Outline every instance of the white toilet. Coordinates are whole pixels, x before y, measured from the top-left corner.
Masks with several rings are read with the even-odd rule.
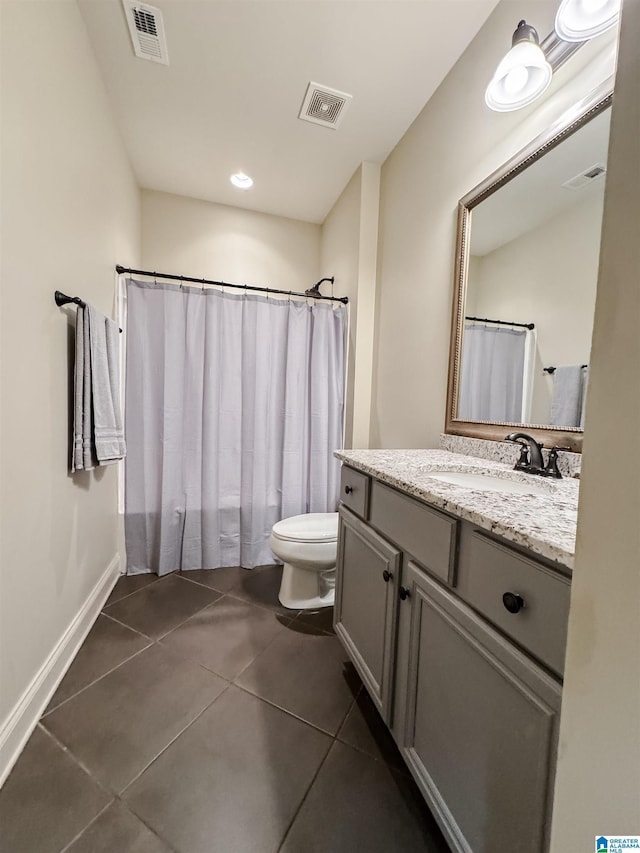
[[[270,547],[276,557],[283,562],[283,574],[278,599],[284,607],[292,609],[313,609],[321,607],[332,606],[334,602],[335,572],[337,550],[338,512],[330,513],[311,513],[290,517],[278,522],[273,526],[270,538]]]

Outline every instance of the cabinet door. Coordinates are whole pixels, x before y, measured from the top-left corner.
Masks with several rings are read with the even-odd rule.
[[[334,624],[336,632],[359,673],[368,691],[385,721],[391,722],[392,686],[396,631],[396,597],[394,593],[399,576],[400,552],[383,539],[349,511],[340,507]]]
[[[561,692],[560,685],[465,606],[428,577],[414,564],[409,562],[403,582],[411,596],[400,605],[411,607],[407,702],[403,752],[433,811],[437,814],[455,850],[476,853],[542,853],[547,850]]]

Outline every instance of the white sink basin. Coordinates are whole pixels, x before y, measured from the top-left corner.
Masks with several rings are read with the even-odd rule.
[[[465,488],[509,494],[545,495],[550,493],[545,487],[534,482],[521,482],[489,474],[469,472],[440,471],[427,474],[430,478]]]

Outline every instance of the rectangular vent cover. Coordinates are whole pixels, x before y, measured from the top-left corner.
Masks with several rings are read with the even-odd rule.
[[[606,174],[606,167],[603,163],[598,163],[563,183],[562,186],[568,189],[579,189],[590,184],[595,180],[600,178]]]
[[[152,6],[132,0],[123,0],[123,4],[135,55],[140,58],[167,65],[169,64],[168,53],[162,16],[160,10]]]
[[[307,89],[303,103],[298,116],[299,119],[334,129],[338,128],[343,119],[352,96],[350,95],[310,81]]]

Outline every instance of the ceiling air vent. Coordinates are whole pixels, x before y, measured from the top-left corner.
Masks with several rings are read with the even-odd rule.
[[[123,4],[132,41],[135,55],[140,58],[167,65],[169,64],[167,47],[162,16],[160,10],[152,6],[132,0],[123,0]]]
[[[299,115],[299,119],[334,129],[338,128],[346,112],[349,102],[353,99],[351,95],[315,83],[310,81]]]
[[[599,163],[590,167],[579,174],[563,183],[562,186],[568,189],[579,189],[587,185],[606,174],[606,165]]]

